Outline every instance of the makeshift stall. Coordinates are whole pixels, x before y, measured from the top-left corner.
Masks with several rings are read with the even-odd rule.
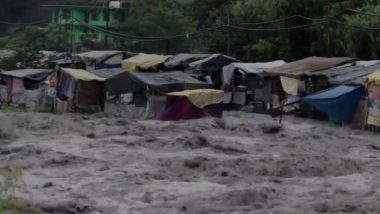
[[[188,90],[179,92],[175,92],[167,94],[166,99],[166,105],[165,112],[160,115],[159,119],[164,121],[168,120],[172,120],[176,121],[179,120],[198,119],[204,117],[210,116],[214,117],[221,118],[223,113],[223,97],[224,92],[220,90],[206,89],[199,89],[197,90]]]
[[[223,67],[222,87],[225,91],[225,104],[244,105],[248,103],[253,106],[255,112],[264,112],[269,109],[272,104],[272,77],[265,76],[262,72],[266,69],[277,67],[285,64],[285,62],[281,60],[276,61],[261,63],[233,63],[227,66]],[[238,90],[241,85],[244,90],[240,91]]]
[[[301,97],[321,91],[330,87],[330,85],[326,78],[320,78],[314,74],[318,73],[324,70],[350,63],[355,62],[356,58],[342,57],[325,58],[323,57],[309,57],[304,59],[288,63],[278,67],[264,70],[264,74],[278,79],[280,84],[274,84],[272,90],[277,92],[277,94],[273,93],[272,95],[273,99],[278,99],[282,103],[288,103],[297,100]],[[289,112],[297,109],[297,114],[314,118],[321,118],[324,116],[308,105],[302,105],[291,108],[285,108],[285,111]]]
[[[34,108],[40,105],[44,97],[43,88],[43,83],[46,79],[53,71],[49,69],[20,69],[22,70],[5,71],[0,73],[0,75],[3,81],[4,85],[1,86],[2,89],[1,102],[25,107]]]
[[[367,124],[369,129],[371,130],[380,131],[380,70],[373,73],[365,78],[365,83],[367,87],[368,93],[368,111]]]
[[[54,110],[58,113],[73,112],[94,112],[101,111],[103,107],[103,89],[105,78],[96,75],[88,72],[84,70],[78,69],[61,68],[58,73],[57,90],[57,96],[55,100]]]
[[[221,87],[222,71],[223,67],[235,62],[240,62],[239,60],[232,57],[221,54],[213,54],[208,57],[201,60],[196,61],[189,64],[190,71],[192,75],[196,76],[198,80],[199,79],[206,82],[211,85],[212,88],[216,89],[220,89]]]

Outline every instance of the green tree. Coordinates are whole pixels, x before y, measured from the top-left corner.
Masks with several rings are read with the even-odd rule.
[[[363,27],[358,29],[352,28],[346,28],[345,30],[344,37],[343,37],[346,44],[345,49],[346,53],[352,56],[355,56],[361,59],[378,59],[380,56],[380,30],[370,30],[364,28],[380,28],[380,16],[374,16],[362,14],[351,14],[343,17],[347,24],[354,26]],[[367,2],[367,4],[358,10],[364,13],[375,14],[380,14],[380,5],[376,4],[373,4],[373,2]]]
[[[139,1],[134,1],[126,25],[122,30],[123,34],[135,35],[122,40],[124,40],[126,49],[139,51],[143,50],[148,52],[167,53],[172,53],[189,51],[191,44],[190,40],[185,36],[184,36],[169,40],[159,40],[163,37],[170,37],[174,35],[189,33],[195,31],[195,23],[190,18],[183,14],[190,2],[184,0],[180,1],[176,0],[164,0],[160,1],[152,0],[141,0]],[[134,36],[140,37],[137,40]],[[142,37],[148,37],[146,38],[140,38]]]

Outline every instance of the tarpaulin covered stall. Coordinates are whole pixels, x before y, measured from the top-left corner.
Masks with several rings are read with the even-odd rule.
[[[329,82],[324,78],[319,78],[313,74],[331,68],[356,61],[356,58],[344,57],[336,57],[330,58],[313,56],[300,60],[288,63],[278,67],[264,70],[264,74],[278,79],[279,84],[273,85],[273,90],[278,92],[277,94],[273,94],[273,97],[277,96],[280,102],[289,102],[300,99],[298,97],[303,97],[326,89],[330,87]],[[284,110],[289,112],[295,110],[301,115],[316,118],[320,118],[324,115],[307,105],[302,105],[295,108],[287,108]]]
[[[196,119],[209,116],[221,118],[223,113],[223,100],[224,92],[220,90],[206,89],[199,89],[197,90],[189,90],[171,93],[167,94],[166,99],[166,107],[165,112],[160,115],[159,120],[181,120]]]
[[[302,96],[316,92],[329,86],[327,81],[323,82],[316,82],[310,83],[305,80],[309,77],[320,71],[356,61],[356,58],[342,57],[332,57],[334,58],[317,57],[313,56],[300,60],[288,63],[281,66],[264,70],[264,75],[275,76],[279,76],[281,81],[282,87],[285,92],[290,95],[295,96],[299,95]],[[295,84],[298,87],[294,87]],[[314,87],[308,87],[312,85]]]
[[[4,102],[16,104],[20,104],[28,106],[31,105],[35,106],[40,98],[40,92],[39,90],[42,82],[46,80],[46,78],[54,71],[50,69],[20,69],[22,70],[5,71],[0,73],[0,75],[3,80],[5,84],[2,91],[2,102]]]
[[[69,112],[84,111],[89,112],[100,111],[102,107],[103,103],[103,86],[105,79],[96,75],[81,69],[77,69],[61,68],[58,74],[57,89],[57,96],[55,104],[55,111],[60,113]]]
[[[358,104],[364,92],[364,86],[353,86],[339,85],[325,90],[302,98],[302,100],[310,105],[323,112],[327,114],[330,118],[346,124],[350,123],[353,118]]]
[[[111,95],[119,95],[125,98],[123,102],[127,103],[131,106],[138,108],[145,108],[145,118],[153,118],[162,113],[165,108],[165,97],[166,93],[191,89],[208,88],[207,84],[196,79],[187,74],[180,71],[173,71],[171,72],[165,72],[161,73],[151,72],[124,72],[106,81],[105,90]]]
[[[380,127],[380,70],[377,71],[369,75],[365,78],[365,83],[367,87],[368,91],[368,100],[369,98],[368,106],[369,110],[368,112],[367,123],[369,126],[373,126]]]
[[[158,71],[159,69],[159,65],[160,65],[166,61],[166,60],[172,56],[167,55],[165,55],[147,54],[141,53],[137,55],[127,59],[122,62],[122,68],[128,71]]]
[[[209,81],[213,88],[218,89],[220,89],[221,83],[222,69],[223,67],[235,62],[240,62],[239,60],[232,57],[221,54],[213,54],[208,57],[201,60],[196,61],[189,64],[189,66],[192,70],[193,74],[197,75],[198,77],[203,79]],[[210,78],[208,79],[205,77],[209,76]]]
[[[233,63],[227,66],[223,67],[223,83],[226,85],[231,85],[233,78],[234,73],[239,72],[243,73],[246,75],[254,74],[255,75],[263,76],[263,70],[273,68],[286,64],[286,62],[282,60],[276,60],[278,61],[269,62],[249,63]]]

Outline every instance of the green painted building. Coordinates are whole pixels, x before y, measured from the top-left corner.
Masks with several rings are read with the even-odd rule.
[[[104,32],[96,29],[101,29],[105,30],[106,26],[107,8],[103,7],[92,6],[82,5],[43,5],[46,7],[52,8],[52,24],[60,25],[68,32],[72,32],[73,39],[75,43],[79,43],[83,34],[90,31],[95,34],[99,42],[104,40]],[[121,8],[117,9],[109,9],[109,30],[120,27],[120,26],[124,21],[124,14],[125,10]]]

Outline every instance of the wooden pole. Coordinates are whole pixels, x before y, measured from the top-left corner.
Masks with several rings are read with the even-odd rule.
[[[226,52],[229,57],[230,53],[230,31],[228,31],[227,36],[227,45],[226,50],[227,48]],[[227,21],[227,25],[230,26],[230,14],[228,14]]]
[[[330,0],[326,0],[325,14],[326,22],[326,52],[328,58],[331,54],[331,31],[330,8],[331,7]]]
[[[106,11],[105,9],[106,13],[105,15],[106,23],[106,27],[105,38],[104,43],[105,49],[108,49],[108,33],[107,31],[109,30],[109,26],[110,10],[110,0],[106,0],[105,2],[106,6],[105,4]]]

